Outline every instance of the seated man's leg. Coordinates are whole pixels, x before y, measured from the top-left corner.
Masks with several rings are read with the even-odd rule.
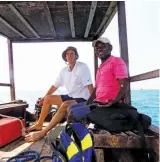
[[[75,104],[77,102],[74,100],[71,100],[63,102],[57,112],[52,118],[52,119],[48,125],[42,130],[33,134],[28,134],[30,135],[26,136],[25,140],[28,142],[30,142],[38,140],[42,137],[46,135],[45,134],[53,128],[64,118],[66,113],[67,113],[67,109],[69,105]]]
[[[67,111],[67,123],[72,123],[76,122],[76,121],[73,115],[72,109],[76,109],[75,108],[83,106],[85,102],[81,102],[83,103],[79,103],[68,106]]]
[[[60,95],[49,95],[45,97],[41,111],[40,117],[37,122],[37,123],[32,126],[32,127],[28,129],[29,132],[35,130],[41,130],[43,125],[43,123],[46,117],[47,116],[51,105],[60,105],[64,102],[63,101]]]
[[[87,116],[87,115],[90,111],[90,106],[88,105],[84,105],[84,103],[82,103],[78,104],[72,105],[68,107],[68,115],[67,122],[70,123],[76,122],[81,120]]]
[[[76,103],[76,101],[74,100],[69,100],[71,101],[66,101],[62,103],[61,107],[59,108],[57,112],[52,118],[51,122],[48,124],[47,129],[48,131],[47,132],[54,127],[59,123],[60,123],[63,118],[64,118],[66,113],[67,113],[67,108],[71,105]]]

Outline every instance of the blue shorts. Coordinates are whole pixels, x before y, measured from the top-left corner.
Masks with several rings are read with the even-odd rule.
[[[85,102],[82,103],[74,104],[71,106],[71,110],[70,110],[73,115],[74,118],[78,121],[79,121],[85,118],[90,111],[90,105],[85,105]]]
[[[62,100],[63,102],[66,101],[70,100],[74,100],[78,103],[85,102],[87,101],[83,98],[74,98],[67,95],[61,95]]]

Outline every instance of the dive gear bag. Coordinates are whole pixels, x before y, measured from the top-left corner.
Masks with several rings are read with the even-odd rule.
[[[83,124],[79,123],[74,123],[72,124],[67,124],[66,126],[61,132],[58,137],[55,141],[50,141],[52,150],[53,150],[53,162],[77,162],[75,161],[82,162],[95,162],[96,160],[95,156],[95,152],[91,135],[89,131]]]

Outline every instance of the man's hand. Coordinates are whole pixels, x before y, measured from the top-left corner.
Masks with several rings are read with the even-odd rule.
[[[113,103],[114,105],[114,100],[110,100],[112,99],[108,100],[107,101],[107,102],[102,105],[98,105],[98,107],[110,107]]]
[[[42,106],[44,101],[44,98],[42,98],[38,100],[36,104],[40,106]]]

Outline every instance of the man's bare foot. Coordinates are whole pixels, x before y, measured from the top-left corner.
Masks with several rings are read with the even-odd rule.
[[[25,130],[28,132],[28,133],[32,131],[38,131],[42,130],[42,125],[35,124],[30,127]]]
[[[28,142],[34,142],[39,140],[45,136],[45,135],[42,134],[41,131],[37,131],[39,132],[33,132],[26,136],[25,137],[25,141]]]

